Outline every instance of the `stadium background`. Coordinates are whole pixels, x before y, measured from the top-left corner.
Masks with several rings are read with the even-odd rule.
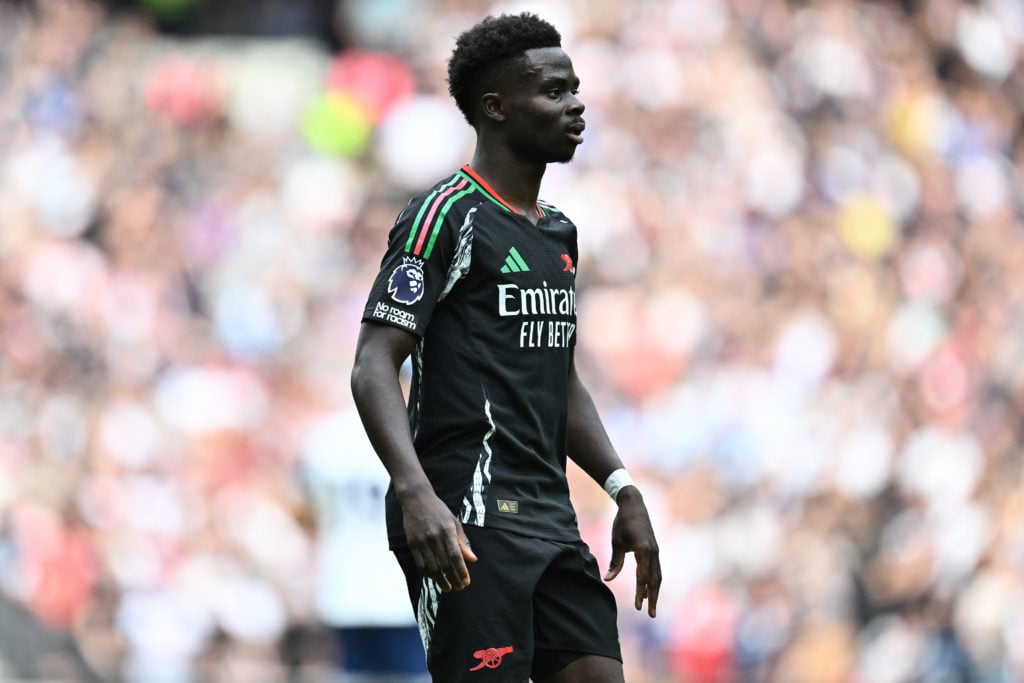
[[[314,589],[319,526],[300,474],[310,432],[328,415],[351,414],[348,375],[361,307],[390,225],[410,194],[469,159],[472,137],[445,93],[444,64],[455,35],[489,12],[535,10],[559,26],[583,84],[588,138],[572,165],[549,169],[543,193],[581,226],[579,364],[656,520],[666,577],[656,622],[632,611],[630,576],[615,581],[629,681],[875,683],[1024,680],[1024,492],[1020,440],[1024,387],[1024,185],[1024,5],[1017,0],[574,0],[498,3],[445,0],[154,0],[105,4],[86,0],[0,1],[0,676],[10,680],[322,681],[329,653]],[[604,564],[612,509],[602,490],[571,470],[584,535]]]

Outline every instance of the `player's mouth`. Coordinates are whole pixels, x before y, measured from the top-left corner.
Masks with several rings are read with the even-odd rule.
[[[577,145],[583,143],[583,138],[582,134],[585,129],[585,120],[580,119],[566,128],[569,139]]]

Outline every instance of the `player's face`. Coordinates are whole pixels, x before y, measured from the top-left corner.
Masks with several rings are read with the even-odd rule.
[[[582,135],[585,125],[582,115],[585,108],[578,96],[579,81],[568,55],[560,48],[537,48],[525,52],[527,65],[507,101],[507,131],[515,151],[528,160],[546,163],[555,162],[566,162],[572,159],[577,146],[583,142]]]

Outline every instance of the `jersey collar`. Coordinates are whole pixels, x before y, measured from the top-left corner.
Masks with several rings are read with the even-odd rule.
[[[523,216],[522,212],[516,209],[505,200],[474,170],[467,164],[460,169],[460,174],[470,182],[483,194],[494,203],[515,214]],[[546,215],[540,204],[536,204],[536,210],[539,217],[543,217]]]

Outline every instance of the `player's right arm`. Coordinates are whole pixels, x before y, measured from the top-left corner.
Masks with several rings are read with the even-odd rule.
[[[442,591],[460,590],[469,585],[470,577],[466,562],[477,561],[460,523],[434,491],[420,464],[413,445],[406,408],[399,377],[401,367],[417,342],[416,336],[396,327],[363,321],[360,329],[351,379],[352,394],[366,432],[380,459],[390,475],[397,500],[403,512],[404,530],[410,551],[421,572],[438,583]]]

